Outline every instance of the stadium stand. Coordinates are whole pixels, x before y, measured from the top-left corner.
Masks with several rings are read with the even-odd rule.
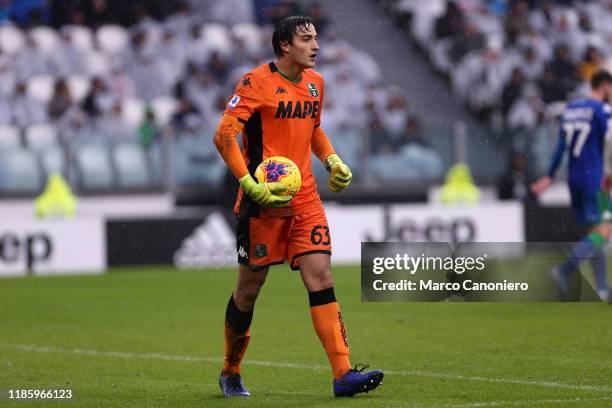
[[[514,157],[522,157],[526,162],[523,170],[530,179],[543,174],[550,154],[556,142],[556,121],[566,101],[586,95],[589,90],[588,80],[599,69],[612,69],[612,33],[609,22],[612,18],[612,4],[608,1],[493,1],[473,0],[461,1],[433,0],[421,1],[391,0],[383,2],[384,9],[390,14],[435,71],[448,80],[449,85],[469,109],[489,130],[489,141],[495,143],[494,133],[502,132],[509,145],[504,147]],[[516,159],[508,160],[508,167]]]
[[[0,74],[12,85],[0,93],[0,107],[7,108],[0,117],[3,126],[0,135],[2,149],[19,146],[19,152],[36,161],[44,178],[57,169],[69,174],[77,191],[87,192],[158,188],[167,168],[172,170],[171,186],[214,189],[223,182],[226,170],[212,147],[213,128],[235,83],[242,73],[272,57],[268,40],[271,30],[270,25],[257,25],[252,10],[230,24],[223,23],[227,5],[212,3],[208,11],[217,21],[208,21],[181,3],[175,13],[156,20],[145,13],[130,26],[117,16],[89,16],[89,25],[80,24],[77,9],[67,12],[57,29],[32,22],[21,26],[8,22],[0,28]],[[357,174],[367,169],[364,157],[380,162],[383,170],[363,178],[412,180],[439,179],[443,173],[440,156],[426,144],[403,149],[412,143],[408,123],[410,113],[401,91],[384,86],[377,61],[332,34],[322,37],[322,56],[318,69],[331,80],[327,82],[324,123],[341,153],[353,166]],[[415,156],[415,152],[433,158],[433,165],[415,167],[418,171],[403,171],[406,158]],[[269,9],[270,20],[290,11],[282,5]],[[327,17],[318,4],[312,11],[323,21]],[[169,155],[163,153],[167,136],[173,145]],[[41,189],[43,182],[28,183],[29,190]],[[325,177],[322,166],[315,166],[318,177]],[[395,171],[389,171],[388,164],[396,162]],[[56,16],[59,11],[51,9],[46,15]],[[61,162],[70,157],[75,157],[70,163]],[[377,132],[370,132],[374,123]]]
[[[43,181],[36,156],[34,152],[18,146],[0,150],[0,189],[13,193],[20,194],[37,192],[42,186]]]

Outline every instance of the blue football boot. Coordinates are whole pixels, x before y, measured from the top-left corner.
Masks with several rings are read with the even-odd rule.
[[[240,374],[233,374],[229,376],[224,377],[222,372],[219,379],[219,384],[222,391],[224,395],[230,397],[234,396],[243,397],[250,396],[251,394],[245,386],[241,378]]]
[[[383,372],[379,370],[373,370],[366,373],[362,372],[370,366],[362,364],[357,364],[354,368],[349,370],[343,377],[337,380],[335,378],[333,382],[334,393],[336,397],[345,396],[350,397],[358,393],[366,392],[366,393],[374,389],[380,385],[384,376]]]

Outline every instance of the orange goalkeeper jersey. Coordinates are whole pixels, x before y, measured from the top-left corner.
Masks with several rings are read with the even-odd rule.
[[[302,179],[301,189],[293,198],[288,208],[261,208],[242,193],[240,189],[234,211],[238,214],[253,216],[287,216],[308,211],[319,199],[315,181],[311,168],[311,141],[315,127],[320,125],[321,111],[323,103],[323,76],[311,69],[305,69],[300,80],[295,82],[287,78],[279,71],[274,63],[270,62],[254,69],[243,76],[236,87],[234,95],[230,97],[223,115],[232,115],[245,124],[242,137],[243,143],[242,153],[249,171],[253,176],[257,166],[266,158],[277,155],[287,157],[296,163],[301,173]]]

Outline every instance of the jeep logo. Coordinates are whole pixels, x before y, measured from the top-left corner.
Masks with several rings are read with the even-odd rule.
[[[21,237],[14,233],[8,232],[0,234],[0,262],[10,264],[21,262],[25,259],[28,271],[31,271],[36,265],[49,259],[53,250],[53,245],[48,235],[41,233],[28,234]]]
[[[422,220],[418,220],[407,218],[402,218],[392,221],[388,208],[386,208],[384,214],[384,228],[382,237],[372,237],[368,233],[364,240],[369,241],[388,241],[411,242],[448,242],[452,243],[465,242],[472,242],[476,239],[477,233],[477,229],[473,220],[467,217],[457,217],[449,220],[433,217]]]

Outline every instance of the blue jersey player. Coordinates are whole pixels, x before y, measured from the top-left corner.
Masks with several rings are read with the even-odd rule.
[[[612,74],[601,70],[594,75],[591,81],[592,90],[589,98],[577,100],[568,104],[561,118],[558,144],[547,175],[536,181],[531,187],[534,194],[540,194],[549,187],[567,149],[569,158],[568,167],[568,184],[570,191],[572,205],[577,222],[589,228],[587,236],[575,245],[571,255],[566,261],[553,271],[553,276],[557,281],[562,296],[567,299],[569,288],[569,276],[579,265],[581,260],[589,259],[594,273],[599,296],[604,300],[611,300],[607,284],[605,258],[603,247],[610,237],[612,230],[612,206],[610,200],[609,190],[612,183],[612,165],[609,152],[612,148],[612,110],[609,104],[612,94]]]

